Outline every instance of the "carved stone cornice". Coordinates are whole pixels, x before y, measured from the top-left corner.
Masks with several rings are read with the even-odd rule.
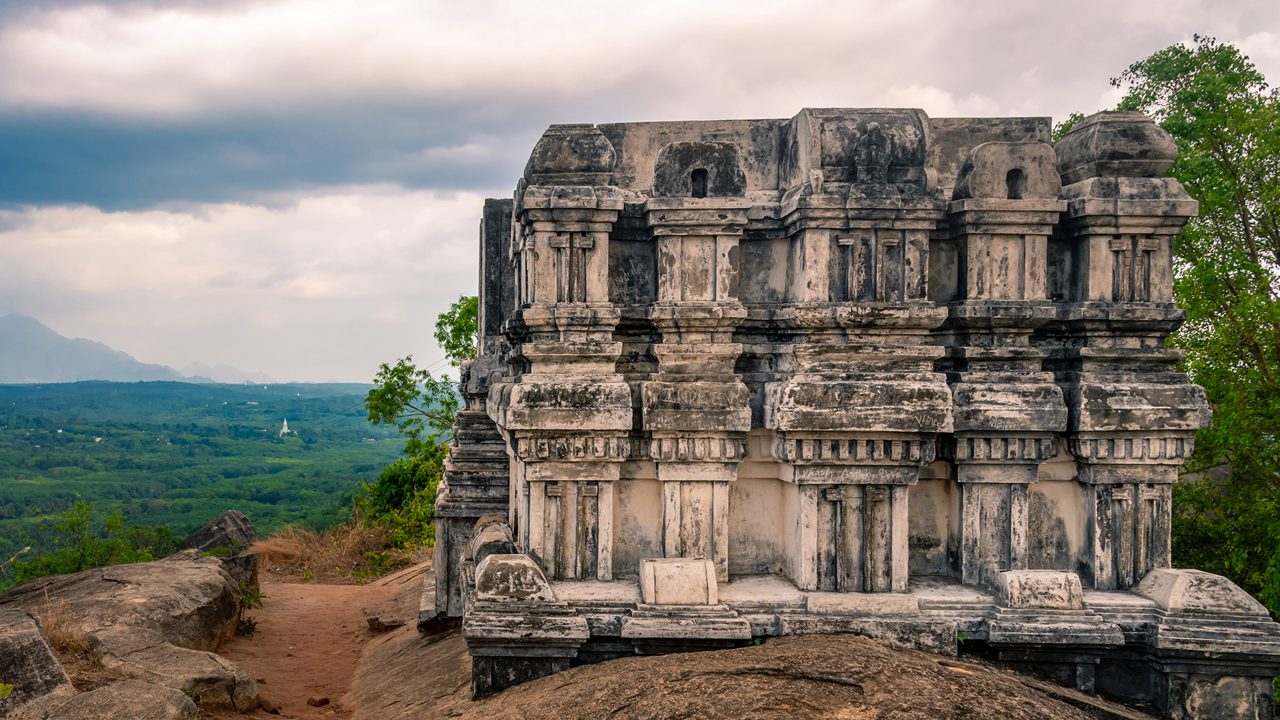
[[[622,462],[628,458],[631,452],[629,437],[594,434],[552,435],[517,432],[512,439],[514,458],[525,462],[542,461],[597,461]]]

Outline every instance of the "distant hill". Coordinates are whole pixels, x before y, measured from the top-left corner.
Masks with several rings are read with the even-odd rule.
[[[194,380],[228,384],[248,383],[253,384],[276,384],[276,380],[265,373],[245,371],[235,367],[223,364],[208,365],[201,363],[194,363],[180,368],[180,372]]]
[[[128,382],[159,380],[188,380],[185,376],[167,366],[140,362],[128,354],[91,340],[66,338],[33,318],[11,314],[0,318],[0,383],[47,383],[104,380]]]

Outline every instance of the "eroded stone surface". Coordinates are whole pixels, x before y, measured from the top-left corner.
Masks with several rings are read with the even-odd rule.
[[[8,717],[37,701],[45,705],[76,694],[68,677],[54,656],[38,618],[23,611],[8,609],[0,611],[0,681],[13,687],[8,697],[0,700],[0,718]]]
[[[1163,343],[1184,318],[1172,297],[1172,240],[1197,206],[1167,171],[1176,149],[1167,133],[1138,113],[1098,113],[1051,145],[1049,118],[934,119],[917,109],[803,109],[791,119],[553,125],[537,143],[512,200],[486,201],[481,225],[480,356],[461,373],[464,399],[442,485],[438,519],[436,611],[441,616],[464,615],[477,695],[579,663],[639,652],[671,652],[784,634],[851,631],[951,653],[961,641],[1084,690],[1133,686],[1132,698],[1173,709],[1185,696],[1225,698],[1193,678],[1262,677],[1280,668],[1280,636],[1237,592],[1194,577],[1169,578],[1172,483],[1209,415],[1204,393],[1176,369],[1181,355]],[[1084,592],[1132,592],[1144,579],[1154,603],[1087,605]],[[751,577],[770,577],[789,586],[779,592]],[[913,572],[946,577],[927,587]],[[1233,653],[1227,663],[1209,645]]]
[[[131,720],[195,720],[199,715],[197,706],[188,696],[175,689],[133,679],[114,683],[79,695],[61,704],[46,720],[120,720],[124,718]]]
[[[258,707],[260,703],[257,684],[253,677],[237,665],[211,652],[182,648],[165,641],[158,633],[137,627],[115,626],[94,631],[90,636],[93,649],[106,669],[126,676],[179,691],[195,700],[201,707],[248,712]]]
[[[485,557],[478,565],[476,571],[476,597],[481,600],[507,600],[525,602],[554,602],[555,598],[550,585],[539,567],[528,556],[520,554],[493,554]]]
[[[178,546],[179,551],[192,549],[217,555],[240,555],[259,539],[256,530],[246,515],[237,510],[229,510],[203,526],[188,537]]]
[[[214,650],[234,633],[240,597],[238,588],[217,557],[200,557],[196,551],[187,551],[159,561],[99,568],[74,574],[44,578],[0,594],[0,608],[18,608],[36,613],[49,602],[62,606],[69,621],[86,634],[100,628],[121,625],[154,630],[173,644],[191,649]]]
[[[1083,591],[1079,578],[1075,573],[1052,571],[1021,570],[1000,572],[996,584],[998,602],[1005,607],[1020,609],[1041,609],[1078,610],[1084,608]]]
[[[1199,570],[1165,568],[1151,571],[1136,588],[1136,593],[1155,602],[1165,611],[1212,614],[1247,614],[1265,618],[1268,612],[1259,602],[1224,577]]]

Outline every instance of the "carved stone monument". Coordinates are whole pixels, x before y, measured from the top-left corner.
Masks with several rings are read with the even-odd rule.
[[[953,654],[959,645],[1071,685],[1147,705],[1170,717],[1272,717],[1271,678],[1280,672],[1280,628],[1255,601],[1220,576],[1170,568],[1171,486],[1209,412],[1203,392],[1176,370],[1180,354],[1163,343],[1184,317],[1172,302],[1171,242],[1197,205],[1166,173],[1176,154],[1170,137],[1140,113],[1098,113],[1051,146],[1049,118],[933,119],[917,109],[805,109],[791,119],[552,126],[536,144],[512,200],[486,200],[481,226],[480,357],[463,371],[464,399],[438,500],[435,605],[440,616],[462,617],[478,696],[578,664],[627,655],[730,646],[787,633],[856,632]]]

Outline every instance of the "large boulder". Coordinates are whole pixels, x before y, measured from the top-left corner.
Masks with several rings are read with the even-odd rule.
[[[73,574],[44,578],[0,594],[0,609],[19,609],[39,614],[53,604],[74,625],[73,629],[87,635],[98,629],[118,625],[151,629],[173,645],[196,650],[214,650],[234,635],[241,597],[238,585],[218,558],[200,556],[197,551],[189,550],[155,562],[97,568]]]
[[[166,642],[157,632],[139,628],[117,626],[96,630],[90,637],[93,649],[105,669],[122,675],[180,691],[206,709],[227,709],[247,713],[261,705],[256,680],[242,668],[211,652],[185,649]]]
[[[46,636],[37,618],[25,612],[11,609],[0,611],[0,682],[14,687],[6,698],[0,700],[0,718],[8,718],[23,708],[37,703],[44,704],[74,695],[75,691],[69,679],[53,655]]]
[[[195,550],[220,556],[231,556],[240,555],[259,539],[254,527],[245,514],[237,510],[229,510],[194,532],[179,545],[178,550]]]
[[[120,720],[124,718],[131,720],[197,720],[198,710],[196,704],[180,691],[140,681],[127,680],[114,683],[76,696],[56,708],[46,720]]]

